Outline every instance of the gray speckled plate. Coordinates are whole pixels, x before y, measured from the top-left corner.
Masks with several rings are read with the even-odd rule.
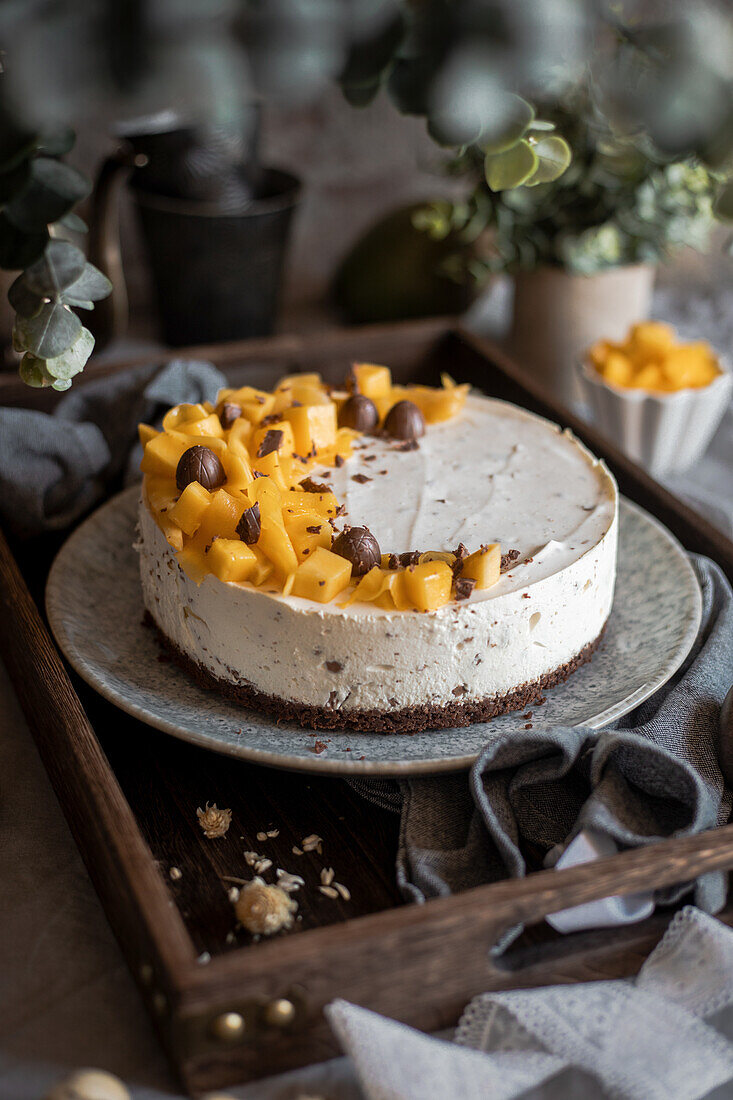
[[[464,728],[409,735],[339,732],[320,733],[328,748],[316,756],[313,734],[292,723],[278,725],[272,717],[237,706],[197,686],[175,665],[158,661],[158,645],[153,632],[142,625],[143,608],[139,585],[137,557],[132,547],[138,492],[134,487],[103,506],[73,533],[57,556],[49,576],[46,595],[48,617],[57,642],[74,669],[105,698],[147,724],[201,746],[269,766],[343,775],[396,775],[436,773],[469,767],[493,730],[511,728],[521,737],[524,721],[518,713]],[[622,501],[618,573],[615,602],[603,642],[592,661],[547,694],[547,702],[535,713],[534,724],[603,726],[639,704],[670,678],[688,654],[701,619],[701,592],[684,551],[665,528],[637,506]]]

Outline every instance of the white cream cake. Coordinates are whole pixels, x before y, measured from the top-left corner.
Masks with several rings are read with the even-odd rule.
[[[145,455],[138,544],[144,604],[165,643],[199,681],[237,700],[313,727],[405,731],[463,725],[531,704],[591,656],[610,613],[614,589],[618,519],[616,486],[608,470],[567,431],[507,403],[467,394],[464,387],[394,387],[383,368],[366,366],[351,373],[351,389],[376,409],[377,425],[353,431],[354,414],[348,391],[328,391],[314,375],[285,379],[273,394],[247,389],[222,393],[217,406],[182,406],[170,412],[160,434],[144,428]],[[409,416],[390,432],[390,410],[398,400],[420,410],[417,428]],[[192,448],[209,450],[217,459],[183,471]]]

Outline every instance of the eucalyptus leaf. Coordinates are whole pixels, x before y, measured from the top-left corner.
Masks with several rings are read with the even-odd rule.
[[[87,178],[75,169],[54,158],[39,156],[30,161],[28,178],[24,188],[5,206],[5,213],[9,220],[22,229],[31,232],[37,231],[56,221],[71,210],[75,204],[89,194],[91,186]]]
[[[494,155],[506,152],[517,144],[524,136],[527,130],[533,122],[535,115],[534,108],[527,101],[516,95],[511,95],[502,113],[505,117],[499,129],[495,133],[488,128],[479,139],[477,143],[484,153]]]
[[[45,304],[37,315],[31,318],[17,318],[14,330],[23,348],[44,359],[49,360],[59,356],[74,344],[82,330],[81,322],[75,314],[58,302],[50,302]]]
[[[93,336],[89,330],[80,325],[80,331],[76,341],[60,355],[56,357],[47,359],[45,365],[47,372],[55,379],[70,383],[71,379],[82,371],[93,350],[95,341]]]
[[[557,135],[549,135],[538,140],[531,146],[538,159],[538,164],[532,176],[525,182],[530,186],[552,182],[560,177],[568,167],[572,158],[570,146],[563,138]]]
[[[90,300],[81,299],[71,295],[67,292],[63,292],[59,299],[65,304],[74,308],[81,308],[87,310],[94,310],[94,303]]]
[[[58,219],[58,223],[73,231],[80,233],[88,233],[88,227],[85,221],[73,211],[70,211]]]
[[[42,232],[29,234],[22,231],[7,219],[4,212],[0,212],[0,269],[7,270],[22,270],[39,259],[48,241],[48,230]]]
[[[22,359],[19,368],[19,374],[22,381],[31,388],[40,388],[49,385],[51,380],[44,371],[44,361],[29,353],[25,353]]]
[[[67,295],[76,299],[96,301],[107,297],[112,291],[112,284],[108,278],[91,263],[86,262],[82,272],[76,280],[65,288],[64,296],[65,300]]]
[[[37,145],[38,151],[46,156],[53,157],[66,155],[73,147],[75,143],[75,133],[73,129],[67,126],[63,126],[56,130],[44,133],[38,138]]]
[[[487,156],[485,160],[485,173],[487,183],[491,191],[497,192],[518,187],[533,175],[537,168],[538,158],[534,150],[527,141],[523,140],[504,152],[494,155]]]
[[[31,289],[45,296],[53,296],[70,287],[79,279],[85,268],[86,260],[82,251],[68,241],[52,240],[48,242],[42,257],[26,269],[25,276],[27,283]]]
[[[556,127],[555,123],[548,120],[544,120],[539,118],[534,118],[529,126],[529,130],[533,132],[538,131],[542,131],[547,132],[554,131]]]
[[[24,275],[20,275],[12,284],[8,291],[8,299],[12,307],[19,316],[26,318],[35,317],[40,311],[44,303],[44,299],[29,288],[25,282]]]

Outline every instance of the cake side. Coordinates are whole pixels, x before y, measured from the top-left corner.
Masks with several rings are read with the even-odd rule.
[[[610,612],[614,588],[617,525],[616,516],[599,542],[560,571],[494,598],[449,604],[434,612],[387,611],[370,605],[360,605],[356,614],[236,583],[225,583],[208,574],[198,586],[183,570],[145,504],[141,501],[139,551],[144,604],[164,637],[201,672],[244,692],[330,712],[395,714],[407,710],[490,703],[527,685],[542,684],[571,666],[597,641]]]

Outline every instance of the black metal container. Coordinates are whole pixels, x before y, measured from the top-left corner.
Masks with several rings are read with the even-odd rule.
[[[137,209],[153,277],[163,335],[169,345],[176,346],[270,335],[274,328],[283,267],[291,220],[301,192],[299,180],[285,171],[267,168],[260,170],[258,194],[239,214],[223,213],[218,205],[172,198],[131,185],[131,192]]]

